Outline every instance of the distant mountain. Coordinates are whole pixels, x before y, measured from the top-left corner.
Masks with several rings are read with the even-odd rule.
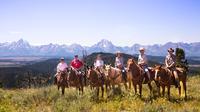
[[[149,55],[158,56],[162,56],[166,55],[167,51],[167,49],[171,47],[173,48],[180,47],[178,48],[183,48],[185,51],[187,56],[200,56],[200,42],[190,43],[184,43],[180,42],[176,43],[169,42],[163,45],[156,44],[152,45],[145,45],[135,44],[129,47],[128,46],[122,47],[112,44],[112,42],[105,39],[103,39],[99,42],[91,46],[82,46],[78,44],[67,45],[63,45],[53,44],[51,43],[47,45],[34,46],[29,44],[28,42],[22,39],[21,39],[16,42],[7,43],[0,43],[0,56],[72,56],[76,54],[82,55],[83,51],[85,52],[86,51],[88,55],[94,52],[101,52],[114,53],[117,51],[121,51],[121,52],[133,55],[134,54],[138,54],[138,50],[141,46],[146,48],[146,53]]]

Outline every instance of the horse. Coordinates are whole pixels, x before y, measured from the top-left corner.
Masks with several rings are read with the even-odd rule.
[[[89,69],[88,67],[87,78],[89,81],[89,85],[90,83],[91,88],[95,88],[96,86],[97,92],[97,98],[99,95],[99,90],[101,87],[102,95],[103,98],[104,94],[104,81],[105,79],[104,74],[99,73],[99,72],[92,67],[90,67]]]
[[[61,87],[62,91],[62,95],[64,95],[65,89],[65,87],[68,87],[67,80],[67,72],[62,72],[58,73],[59,74],[55,77],[57,78],[57,83],[56,83],[59,91],[60,87]]]
[[[137,93],[137,84],[139,87],[139,94],[141,98],[142,94],[142,84],[149,84],[148,85],[150,92],[150,96],[152,92],[152,87],[150,82],[153,80],[154,76],[153,77],[154,72],[153,70],[149,69],[150,75],[150,79],[149,83],[147,83],[148,81],[147,82],[147,77],[142,68],[137,64],[136,63],[134,60],[135,59],[128,59],[127,64],[127,70],[128,72],[126,73],[131,74],[132,78],[133,85],[135,92],[136,95]]]
[[[168,91],[168,97],[170,100],[170,89],[171,85],[175,85],[176,84],[175,82],[175,78],[173,74],[168,68],[162,67],[162,65],[155,65],[155,69],[154,67],[155,73],[155,80],[159,83],[157,84],[159,93],[160,96],[160,85],[162,88],[162,94],[164,97],[165,93],[165,87],[167,87]],[[185,70],[181,68],[177,68],[178,78],[179,76],[179,82],[180,80],[183,84],[183,88],[185,93],[185,99],[187,99],[186,86],[186,81],[187,75],[186,71],[183,71]],[[179,96],[181,96],[181,87],[178,88],[179,92]]]
[[[83,95],[84,84],[83,77],[83,73],[81,71],[77,71],[71,68],[69,69],[68,84],[70,87],[74,87],[80,90],[78,91],[81,92]]]
[[[122,82],[127,90],[127,87],[128,89],[126,82],[123,77],[122,74],[121,70],[117,68],[115,68],[110,65],[105,65],[105,71],[106,81],[110,83],[108,84],[111,84],[114,89],[115,84],[116,85],[118,85],[119,86]],[[132,79],[131,81],[132,77],[130,75],[126,74],[127,78],[126,76],[127,80],[128,83],[129,81],[129,88],[131,88],[131,83]]]

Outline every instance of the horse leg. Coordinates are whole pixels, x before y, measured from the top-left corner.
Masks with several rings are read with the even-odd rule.
[[[136,84],[132,85],[134,86],[135,94],[136,96],[137,92],[137,85]]]
[[[105,86],[106,90],[106,94],[108,91],[108,84],[106,82]]]
[[[186,90],[187,92],[186,81],[187,80],[183,81],[183,87],[185,94],[185,101],[187,98],[187,94]]]
[[[160,85],[157,81],[156,83],[158,95],[160,97],[161,96],[160,89]]]
[[[170,101],[170,85],[167,86],[168,90],[168,98]]]
[[[85,86],[81,85],[81,90],[83,96],[84,91],[84,87]]]
[[[102,94],[102,99],[104,95],[104,88],[102,84],[101,88]]]
[[[80,95],[81,87],[78,87],[78,95]]]
[[[124,82],[125,89],[127,90],[128,89],[127,84],[128,83]]]
[[[65,89],[65,88],[66,87],[62,86],[62,95],[64,95]]]
[[[162,95],[164,98],[165,94],[165,87],[166,86],[162,85]]]
[[[139,85],[139,89],[140,99],[142,96],[142,84]]]
[[[148,85],[150,92],[150,98],[152,94],[152,88],[151,83],[148,83]]]
[[[129,90],[131,90],[131,81],[129,81]]]
[[[58,85],[57,87],[59,92],[60,86]]]
[[[181,87],[178,87],[179,95],[180,98],[181,96]]]
[[[97,91],[97,98],[99,95],[99,87],[96,87]]]

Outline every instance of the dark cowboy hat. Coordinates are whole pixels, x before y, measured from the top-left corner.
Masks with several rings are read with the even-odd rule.
[[[169,52],[174,52],[174,49],[173,48],[169,48],[168,51]]]
[[[74,55],[74,57],[78,57],[78,55]]]

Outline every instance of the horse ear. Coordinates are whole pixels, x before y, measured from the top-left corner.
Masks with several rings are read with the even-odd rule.
[[[161,68],[162,68],[163,65],[162,64],[158,67]]]
[[[93,69],[93,66],[90,66],[90,69]]]

